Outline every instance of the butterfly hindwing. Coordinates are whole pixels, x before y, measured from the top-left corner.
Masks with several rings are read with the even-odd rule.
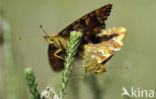
[[[88,43],[88,44],[84,46],[84,64],[87,69],[88,67],[88,70],[92,72],[99,73],[105,72],[105,67],[104,67],[105,65],[115,53],[116,52],[120,50],[122,48],[123,44],[123,40],[127,32],[127,30],[123,27],[117,27],[119,28],[115,28],[109,29],[97,35],[100,38],[98,39],[102,38],[100,42],[96,43]]]

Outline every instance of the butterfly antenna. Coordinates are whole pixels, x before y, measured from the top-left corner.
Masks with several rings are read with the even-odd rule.
[[[43,27],[43,25],[40,25],[40,29],[41,28],[43,32],[46,36],[44,36],[44,39],[50,44],[52,44],[53,43],[50,38],[50,37],[47,33]]]
[[[41,25],[40,23],[40,27],[45,35],[48,36],[49,36],[43,27],[42,23]]]

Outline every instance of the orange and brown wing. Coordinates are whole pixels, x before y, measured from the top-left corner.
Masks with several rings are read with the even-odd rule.
[[[92,71],[96,73],[100,73],[104,72],[105,68],[104,68],[104,64],[106,64],[109,59],[114,55],[116,51],[118,51],[122,48],[123,44],[123,40],[126,34],[127,30],[125,28],[121,27],[117,28],[109,29],[108,30],[103,32],[99,34],[98,33],[98,37],[99,37],[103,38],[101,39],[102,41],[98,43],[88,43],[88,44],[84,46],[84,55],[85,59],[84,63],[88,65],[87,67],[91,68],[93,69],[89,70]],[[96,71],[98,70],[95,70],[97,69],[92,67],[96,67],[97,66],[101,66],[99,67],[103,69],[103,70]],[[89,64],[86,62],[90,62]]]
[[[127,30],[123,27],[117,27],[119,28],[115,28],[109,29],[105,31],[98,35],[98,36],[102,37],[108,36],[112,37],[108,39],[108,38],[100,42],[101,43],[92,44],[88,43],[90,44],[86,45],[86,50],[88,54],[89,52],[90,57],[95,58],[96,58],[98,63],[103,63],[101,62],[107,63],[105,62],[104,61],[110,58],[115,52],[120,50],[122,48],[123,44],[123,40],[127,32]],[[94,56],[91,56],[92,55]]]
[[[64,36],[69,36],[70,31],[74,31],[73,30],[82,32],[85,36],[87,38],[88,38],[95,35],[96,34],[101,32],[101,30],[105,28],[105,20],[107,20],[107,18],[110,14],[112,6],[112,4],[107,4],[109,5],[106,5],[89,13],[85,15],[68,26],[60,32],[59,31],[59,35]]]

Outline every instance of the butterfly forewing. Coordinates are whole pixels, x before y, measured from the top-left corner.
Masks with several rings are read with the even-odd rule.
[[[107,5],[106,5],[89,13],[85,15],[68,26],[60,32],[59,33],[60,36],[69,36],[70,31],[74,31],[73,30],[82,32],[86,38],[90,38],[90,37],[95,35],[96,34],[101,32],[101,30],[105,28],[105,20],[107,20],[107,18],[110,14],[112,6],[113,5],[109,4]]]

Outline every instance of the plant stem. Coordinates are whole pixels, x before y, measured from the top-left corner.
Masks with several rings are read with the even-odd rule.
[[[61,90],[60,95],[62,99],[65,94],[65,90],[67,87],[67,86],[69,79],[70,73],[69,68],[71,64],[74,59],[73,56],[77,53],[77,49],[80,43],[82,35],[82,33],[73,31],[73,32],[70,33],[70,40],[68,46],[67,53],[66,51],[67,55],[65,58],[65,62],[66,61],[64,65],[65,67],[63,74],[61,85]]]
[[[33,96],[34,99],[40,99],[40,94],[37,88],[37,81],[36,83],[34,72],[32,68],[26,68],[24,72],[25,74],[25,78],[27,82],[28,88],[29,86],[29,91]]]

